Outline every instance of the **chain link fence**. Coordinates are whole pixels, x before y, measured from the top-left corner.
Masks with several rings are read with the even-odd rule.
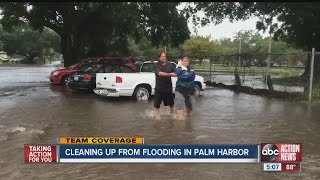
[[[268,92],[274,93],[283,92],[289,94],[299,94],[302,98],[307,98],[311,95],[311,99],[316,99],[320,100],[320,84],[319,80],[320,72],[318,64],[320,63],[320,53],[314,52],[312,57],[312,52],[300,52],[298,53],[289,53],[277,54],[273,53],[269,54],[265,53],[256,54],[242,53],[241,55],[237,54],[229,55],[223,55],[196,57],[189,56],[191,63],[194,67],[197,74],[203,76],[208,83],[217,84],[228,86],[233,86],[249,88],[253,90],[268,90]],[[137,57],[136,60],[141,61],[149,61],[157,60],[157,57]],[[182,57],[167,57],[169,61],[177,62]],[[313,68],[313,77],[310,76],[312,70],[311,65]],[[314,59],[314,63],[312,65],[312,59]],[[309,78],[313,78],[312,83]],[[312,91],[310,91],[310,87],[312,87]]]
[[[314,53],[314,61],[313,68],[314,66],[312,84],[310,80],[312,52],[301,52],[299,53],[271,54],[251,54],[231,55],[226,55],[206,57],[192,57],[192,62],[196,68],[198,74],[204,76],[207,81],[219,84],[230,85],[236,85],[240,87],[248,87],[254,89],[264,89],[273,92],[283,92],[296,94],[298,93],[304,97],[308,97],[310,93],[312,99],[320,99],[319,66],[316,65],[320,59],[320,53]],[[310,87],[312,87],[312,91],[310,91]]]

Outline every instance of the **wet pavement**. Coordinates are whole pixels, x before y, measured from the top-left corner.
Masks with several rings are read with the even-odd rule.
[[[231,179],[320,179],[320,105],[312,106],[300,103],[295,103],[249,95],[216,88],[205,91],[202,96],[195,99],[194,106],[195,110],[191,117],[182,121],[176,121],[163,108],[161,120],[155,120],[151,116],[153,102],[136,102],[128,98],[103,98],[93,94],[71,91],[67,88],[60,86],[50,86],[48,76],[53,67],[0,67],[0,179],[89,179],[93,180],[100,179]],[[54,144],[58,136],[140,136],[145,137],[145,144],[258,144],[264,142],[299,142],[303,143],[302,171],[294,173],[274,173],[262,172],[262,164],[58,164],[54,165],[46,164],[23,164],[23,144]]]

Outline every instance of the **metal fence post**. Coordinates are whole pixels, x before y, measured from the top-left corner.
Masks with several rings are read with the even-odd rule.
[[[313,76],[314,66],[314,62],[315,48],[312,48],[312,53],[310,69],[310,74],[309,89],[309,102],[313,101],[312,100],[312,90],[313,86],[312,88],[313,82]]]
[[[210,59],[210,82],[212,82],[212,56]]]

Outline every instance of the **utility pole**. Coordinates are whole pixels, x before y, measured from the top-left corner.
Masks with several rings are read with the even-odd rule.
[[[314,64],[315,48],[312,48],[312,57],[311,61],[310,74],[309,89],[309,102],[313,101],[312,100],[312,90],[313,86],[312,88],[313,82],[313,78]]]
[[[241,55],[241,45],[242,47],[241,40],[241,30],[239,36],[239,41],[238,56],[238,61],[236,67],[236,73],[238,73],[238,67],[240,70],[239,65],[240,67]]]
[[[241,31],[239,34],[239,49],[238,62],[236,66],[234,74],[235,76],[235,82],[238,88],[238,90],[240,90],[241,82],[239,75],[239,71],[240,67],[239,69],[241,57]]]
[[[269,71],[271,58],[271,49],[272,41],[271,30],[271,26],[270,24],[269,37],[269,42],[268,53],[267,62],[266,75],[266,79],[265,77],[266,81],[266,85],[267,84],[267,80],[269,75]]]
[[[242,46],[241,42],[241,38],[240,36],[239,43],[239,51],[238,62],[238,66],[240,70],[240,68],[241,54],[241,44]]]
[[[271,33],[271,26],[270,24],[269,39],[269,43],[268,54],[267,63],[266,74],[265,78],[266,82],[266,85],[270,91],[274,91],[273,85],[271,80],[271,76],[269,75],[269,71],[271,59],[271,44],[272,40]]]
[[[166,45],[164,50],[165,52],[165,54],[167,54],[166,51]]]

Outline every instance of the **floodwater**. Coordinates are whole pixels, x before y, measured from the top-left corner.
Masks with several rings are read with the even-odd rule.
[[[93,180],[112,179],[248,179],[256,180],[263,179],[320,179],[320,106],[295,103],[249,95],[216,88],[206,90],[201,97],[196,98],[194,104],[195,110],[190,118],[182,121],[174,120],[163,108],[161,120],[156,120],[150,117],[153,102],[136,102],[126,98],[103,98],[96,95],[71,91],[67,88],[60,86],[50,86],[48,76],[53,67],[0,67],[0,180],[23,179],[29,180],[40,179],[89,179]],[[282,173],[262,172],[262,164],[54,164],[24,164],[23,144],[55,144],[57,136],[140,136],[145,137],[145,144],[258,144],[264,142],[299,142],[303,143],[303,154],[302,171],[293,173]]]

